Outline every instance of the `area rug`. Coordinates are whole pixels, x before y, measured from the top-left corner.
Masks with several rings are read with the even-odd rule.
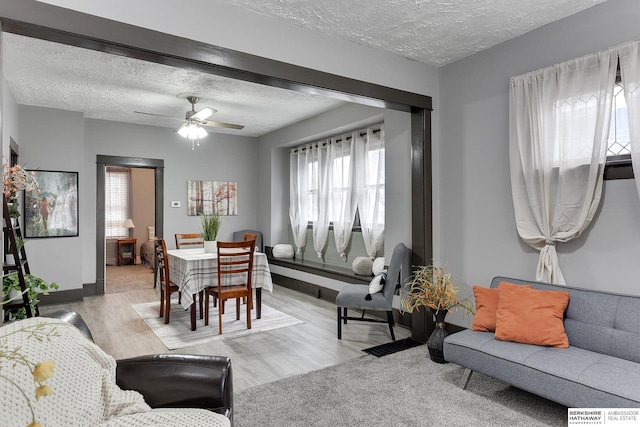
[[[467,388],[463,390],[457,385],[463,373],[463,368],[454,364],[438,364],[430,360],[426,346],[420,346],[378,358],[369,354],[334,366],[236,392],[234,400],[234,427],[303,426],[307,427],[344,426],[491,426],[518,427],[541,426],[566,426],[568,421],[566,407],[508,385],[478,373],[472,375]]]
[[[255,319],[255,313],[253,313],[251,330],[246,328],[246,304],[241,305],[240,321],[236,319],[235,303],[227,302],[226,312],[223,316],[223,335],[218,334],[218,319],[217,308],[210,308],[210,321],[208,326],[204,326],[204,320],[197,318],[196,331],[190,331],[190,310],[183,310],[181,306],[177,304],[177,299],[173,299],[169,325],[164,323],[164,319],[159,316],[159,301],[149,303],[133,304],[132,307],[164,344],[171,350],[194,346],[222,339],[230,339],[291,326],[303,324],[304,322],[262,303],[261,319]]]

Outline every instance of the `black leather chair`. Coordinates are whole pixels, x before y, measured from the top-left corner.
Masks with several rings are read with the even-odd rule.
[[[231,359],[227,357],[202,355],[157,354],[117,360],[116,373],[116,382],[122,389],[139,391],[151,408],[203,408],[225,415],[233,423],[233,392]],[[61,319],[76,326],[87,338],[92,340],[92,335],[84,320],[78,313],[71,311],[59,311],[43,315],[45,317]]]

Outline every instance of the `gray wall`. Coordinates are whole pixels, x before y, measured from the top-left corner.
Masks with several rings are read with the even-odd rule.
[[[610,0],[597,6],[480,53],[440,68],[440,139],[435,156],[437,197],[435,210],[436,256],[440,263],[446,263],[463,289],[461,294],[469,295],[473,284],[488,286],[492,277],[502,275],[533,279],[539,253],[521,242],[515,227],[510,184],[508,152],[508,102],[510,77],[614,46],[639,37],[640,8],[636,0]],[[600,209],[589,230],[572,242],[558,245],[559,261],[568,284],[582,287],[640,294],[636,278],[640,276],[640,204],[634,180],[606,181]],[[462,315],[447,319],[457,323],[461,321]]]
[[[30,265],[33,272],[49,281],[55,281],[64,290],[81,288],[83,283],[95,283],[96,195],[96,155],[109,155],[164,159],[165,169],[165,215],[164,230],[169,248],[175,246],[172,236],[177,232],[197,232],[200,226],[198,217],[187,216],[187,180],[225,180],[238,182],[238,216],[224,217],[220,233],[223,239],[231,239],[233,230],[256,227],[256,172],[257,154],[255,138],[238,137],[227,135],[211,135],[193,152],[190,144],[170,129],[87,119],[79,113],[36,107],[20,106],[21,160],[34,168],[49,170],[79,171],[80,237],[69,238],[32,239],[27,244]],[[181,201],[181,208],[169,208],[172,200]]]

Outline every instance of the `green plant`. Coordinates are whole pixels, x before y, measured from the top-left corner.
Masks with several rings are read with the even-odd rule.
[[[19,206],[17,201],[15,198],[12,203],[9,204],[9,214],[10,218],[19,218],[20,216]]]
[[[203,239],[206,241],[215,241],[221,224],[222,219],[220,215],[215,213],[211,215],[200,215],[202,229]]]
[[[58,290],[59,286],[55,283],[50,283],[50,284],[41,278],[28,274],[24,274],[26,291],[29,300],[32,313],[35,313],[36,307],[40,301],[38,298],[39,294],[48,295],[48,290]],[[18,273],[14,273],[3,276],[3,296],[2,301],[6,303],[9,299],[9,294],[12,289],[22,294],[22,290],[20,286]],[[15,319],[22,319],[26,317],[26,308],[23,307],[6,310]]]
[[[450,274],[442,267],[430,265],[419,267],[415,270],[410,282],[410,290],[402,296],[402,306],[411,312],[415,309],[419,310],[421,306],[430,308],[434,314],[442,309],[450,313],[454,309],[459,308],[465,311],[465,313],[474,313],[473,307],[471,301],[467,299],[459,300],[457,297],[459,290],[453,285]]]

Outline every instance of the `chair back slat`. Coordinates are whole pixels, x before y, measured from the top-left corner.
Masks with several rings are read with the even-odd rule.
[[[204,247],[204,239],[201,233],[175,233],[176,248],[179,249],[199,247]]]
[[[169,268],[169,264],[167,255],[166,244],[164,239],[158,239],[154,241],[155,247],[156,260],[158,272],[158,277],[162,286],[168,285],[170,282]]]
[[[255,240],[238,242],[217,242],[218,268],[218,288],[221,289],[227,280],[231,280],[232,276],[247,275],[242,280],[242,284],[245,284],[250,291],[252,288],[252,275],[255,245]]]

